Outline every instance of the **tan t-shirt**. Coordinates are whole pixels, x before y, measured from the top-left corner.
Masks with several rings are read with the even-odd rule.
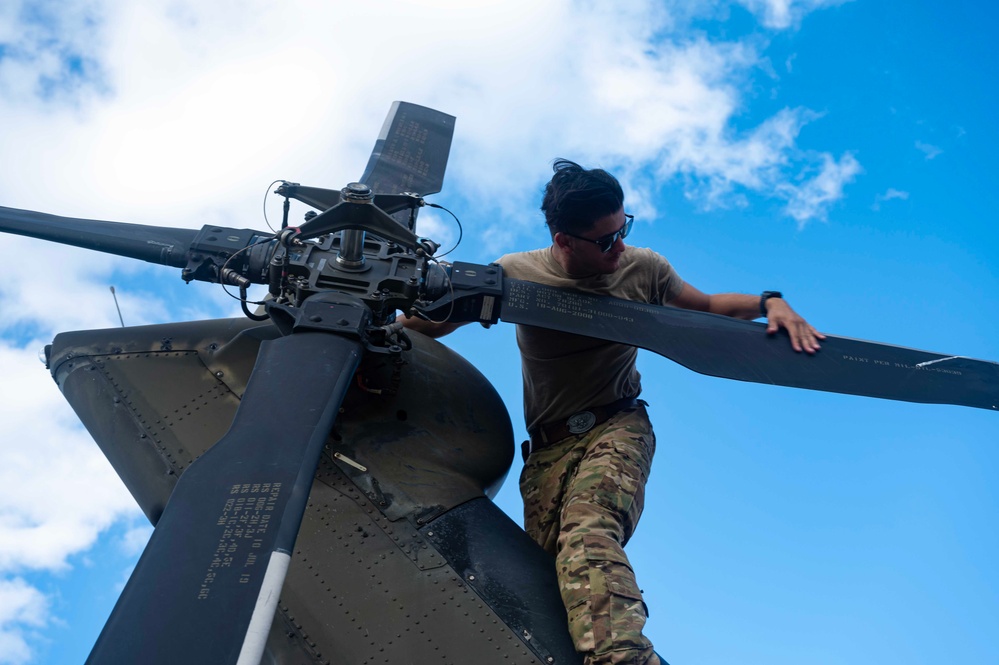
[[[637,355],[636,347],[525,325],[517,325],[517,338],[522,358],[525,420],[529,431],[538,425],[563,420],[587,407],[608,404],[625,397],[635,396],[641,391],[640,376],[635,366]],[[555,287],[647,303],[666,304],[679,294],[684,283],[666,259],[650,249],[627,246],[617,270],[611,274],[580,278],[570,277],[552,256],[550,247],[502,256],[497,262],[503,267],[505,276]]]

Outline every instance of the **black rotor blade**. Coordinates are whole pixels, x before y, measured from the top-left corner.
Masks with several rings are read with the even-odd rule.
[[[148,544],[86,663],[97,665],[140,663],[153,665],[259,663],[322,450],[361,356],[361,342],[330,333],[302,332],[263,343],[230,431],[182,474]]]
[[[194,230],[64,217],[37,212],[4,207],[0,207],[0,231],[36,238],[164,265],[182,268],[187,265],[187,251],[199,231]]]
[[[410,103],[395,101],[383,126],[360,182],[365,184],[375,193],[395,194],[409,192],[424,195],[436,193],[441,190],[454,130],[455,117],[429,108]]]
[[[500,318],[507,322],[536,326],[634,345],[657,353],[699,373],[730,379],[913,402],[951,404],[999,411],[999,363],[946,355],[850,338],[827,336],[816,355],[794,352],[785,332],[772,336],[766,334],[764,324],[671,307],[650,305],[609,297],[570,292],[522,280],[505,279]]]

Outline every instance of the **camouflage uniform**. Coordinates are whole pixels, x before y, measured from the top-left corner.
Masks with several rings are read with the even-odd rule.
[[[525,529],[556,561],[561,593],[568,613],[572,638],[589,665],[600,663],[661,665],[642,629],[648,615],[623,547],[634,531],[644,503],[644,490],[656,442],[644,407],[636,407],[619,413],[582,435],[573,435],[534,451],[526,461],[520,484],[525,504]],[[592,407],[609,405],[642,392],[635,347],[533,326],[517,325],[524,383],[524,413],[528,432],[540,432]],[[615,272],[581,277],[568,274],[556,260],[551,247],[505,255],[498,260],[506,276],[554,287],[648,303],[667,304],[680,294],[685,284],[666,259],[649,249],[626,246]]]
[[[583,435],[571,436],[529,455],[519,482],[525,505],[525,529],[543,548],[555,557],[560,589],[568,613],[569,628],[577,650],[584,655],[586,664],[638,664],[659,665],[660,661],[642,630],[648,613],[632,569],[623,549],[636,527],[644,506],[644,492],[655,449],[655,438],[644,405],[622,411]]]

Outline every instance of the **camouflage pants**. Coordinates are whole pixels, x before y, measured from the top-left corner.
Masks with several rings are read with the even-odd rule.
[[[623,549],[635,529],[643,509],[645,488],[655,449],[655,438],[644,406],[639,406],[619,413],[583,435],[573,436],[530,455],[519,480],[525,507],[525,531],[555,558],[561,594],[568,612],[569,629],[577,650],[584,655],[586,664],[660,664],[648,639],[641,633],[648,615],[634,573]]]

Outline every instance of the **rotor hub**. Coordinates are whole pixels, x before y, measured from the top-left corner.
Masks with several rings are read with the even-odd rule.
[[[371,190],[366,184],[356,182],[350,183],[345,187],[341,191],[342,196],[345,201],[358,202],[371,202],[374,198]]]

